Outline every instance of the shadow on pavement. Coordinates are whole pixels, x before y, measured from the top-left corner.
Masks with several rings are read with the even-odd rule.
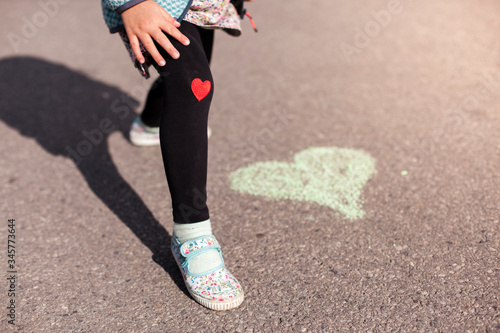
[[[170,236],[164,227],[159,223],[134,190],[122,177],[114,164],[110,155],[107,138],[112,133],[117,131],[126,136],[135,115],[132,108],[139,103],[123,92],[115,88],[91,79],[66,67],[39,59],[27,57],[14,57],[0,60],[0,119],[23,135],[36,140],[38,144],[48,152],[56,156],[61,155],[71,160],[77,167],[94,193],[153,253],[153,260],[163,268],[184,293],[188,294],[170,250]],[[74,170],[53,159],[54,178],[63,183],[73,176]],[[67,202],[70,203],[71,193],[67,193]]]

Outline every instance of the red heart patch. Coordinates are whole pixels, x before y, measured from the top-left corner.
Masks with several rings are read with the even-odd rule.
[[[202,82],[200,78],[196,78],[192,81],[191,88],[193,93],[199,102],[200,101],[206,97],[209,93],[211,89],[211,83],[209,80]]]

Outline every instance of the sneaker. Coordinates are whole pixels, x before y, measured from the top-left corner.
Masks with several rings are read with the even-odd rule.
[[[213,310],[229,310],[237,307],[244,301],[244,295],[242,287],[236,279],[225,267],[220,246],[214,235],[207,235],[193,239],[181,244],[175,233],[172,237],[171,249],[174,257],[180,269],[189,293],[197,302],[206,307]],[[190,261],[197,256],[209,250],[217,250],[221,258],[221,265],[203,273],[195,274],[190,271]]]
[[[140,116],[137,116],[134,121],[131,127],[129,134],[130,139],[131,143],[137,146],[151,146],[160,145],[159,132],[159,127],[150,127],[146,125],[141,121]],[[212,131],[210,127],[207,127],[207,137],[210,138]]]
[[[160,144],[159,133],[159,127],[151,127],[147,126],[141,121],[140,116],[137,116],[134,121],[131,127],[129,134],[130,139],[131,143],[137,146],[154,146]]]

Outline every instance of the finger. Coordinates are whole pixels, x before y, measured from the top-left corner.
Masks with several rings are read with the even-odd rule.
[[[190,44],[190,40],[176,28],[171,26],[167,24],[160,26],[160,28],[166,33],[174,38],[184,45],[187,46]]]
[[[167,22],[171,23],[173,25],[177,28],[180,27],[181,24],[169,14],[168,13],[166,10],[163,10],[162,13]]]
[[[145,60],[140,47],[140,43],[138,39],[135,35],[131,35],[133,36],[129,36],[129,41],[133,52],[136,58],[141,64],[145,62]]]
[[[168,22],[173,25],[177,28],[180,27],[181,23],[177,21],[177,20],[172,17],[167,13],[167,18],[166,16],[167,22]]]
[[[164,31],[159,31],[158,35],[154,37],[156,41],[173,59],[177,59],[181,56],[180,55],[179,51],[175,48],[167,37],[163,32]]]
[[[143,40],[143,44],[146,49],[151,56],[159,66],[164,66],[166,62],[165,61],[156,47],[153,41],[149,35],[146,35]]]

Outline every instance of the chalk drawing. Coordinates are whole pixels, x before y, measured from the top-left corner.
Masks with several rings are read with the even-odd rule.
[[[340,213],[347,219],[355,219],[363,217],[365,213],[362,208],[361,196],[363,188],[367,182],[376,172],[376,160],[369,154],[360,150],[332,147],[311,147],[294,155],[293,163],[275,161],[259,162],[239,169],[230,174],[231,188],[240,192],[277,199],[286,199],[313,202],[327,206]]]

